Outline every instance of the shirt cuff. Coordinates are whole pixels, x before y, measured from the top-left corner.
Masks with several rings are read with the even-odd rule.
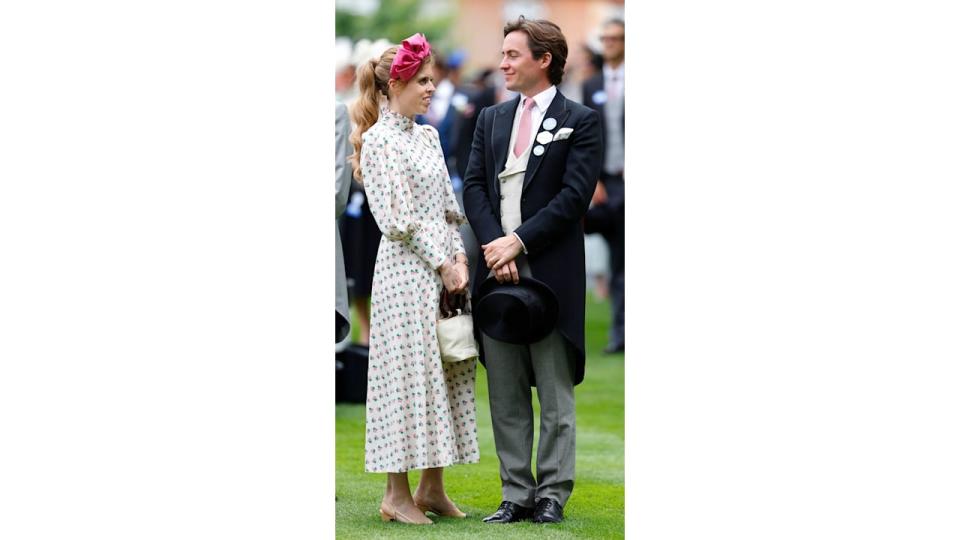
[[[524,254],[528,254],[527,248],[522,240],[516,232],[513,233],[513,236],[520,242]]]

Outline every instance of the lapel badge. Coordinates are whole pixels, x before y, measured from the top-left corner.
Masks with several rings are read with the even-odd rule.
[[[541,144],[547,144],[553,140],[553,134],[547,131],[542,131],[536,136],[536,141]]]
[[[454,108],[457,112],[463,113],[468,105],[469,101],[468,97],[462,93],[458,93],[460,92],[454,94],[450,101],[450,103]]]
[[[540,156],[544,154],[545,150],[544,146],[540,145],[538,145],[533,148],[533,152],[535,156]]]
[[[543,121],[542,125],[543,129],[547,130],[551,130],[555,128],[557,123],[557,121],[553,118],[547,118]]]

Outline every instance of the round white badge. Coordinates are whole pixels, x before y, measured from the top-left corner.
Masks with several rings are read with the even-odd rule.
[[[466,108],[469,102],[469,100],[467,96],[461,93],[456,93],[451,99],[451,104],[457,111],[462,113]]]
[[[553,140],[553,134],[546,131],[542,131],[537,135],[536,140],[539,144],[547,144]]]
[[[555,128],[557,123],[555,119],[553,118],[546,118],[543,122],[542,127],[546,130],[551,130]]]
[[[545,152],[545,148],[540,145],[538,145],[533,148],[533,152],[536,156],[540,156]]]
[[[594,103],[602,105],[602,104],[606,103],[607,99],[607,94],[602,90],[598,90],[592,95],[592,99]]]

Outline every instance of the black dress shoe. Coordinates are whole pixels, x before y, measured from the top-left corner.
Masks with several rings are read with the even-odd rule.
[[[516,522],[528,519],[532,516],[533,510],[509,501],[503,501],[495,513],[483,519],[484,523],[509,523]]]
[[[563,509],[559,502],[550,498],[544,498],[537,502],[533,517],[533,522],[538,523],[560,523],[563,519]]]

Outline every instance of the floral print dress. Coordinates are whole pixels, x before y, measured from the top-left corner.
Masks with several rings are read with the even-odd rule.
[[[371,298],[371,316],[366,417],[365,471],[370,472],[395,472],[479,462],[474,391],[476,359],[444,365],[441,360],[436,333],[439,297],[443,285],[437,268],[449,257],[465,252],[458,228],[465,220],[453,192],[435,128],[416,124],[412,120],[382,107],[379,120],[363,134],[360,162],[370,209],[383,235],[377,256]]]

